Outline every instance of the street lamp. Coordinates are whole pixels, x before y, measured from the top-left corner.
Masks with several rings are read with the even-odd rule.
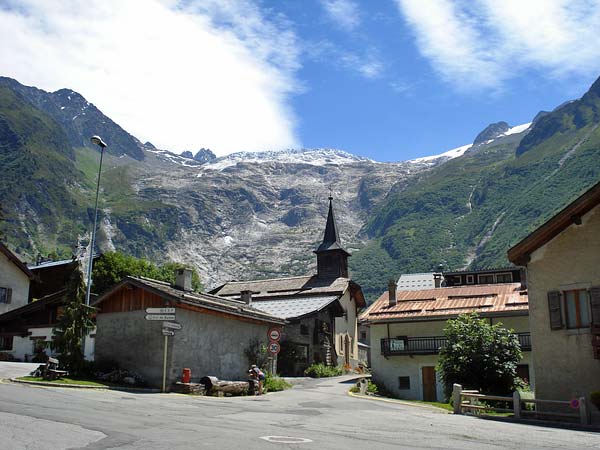
[[[97,180],[97,184],[94,215],[94,223],[92,231],[89,259],[88,263],[87,286],[85,301],[86,306],[90,306],[90,299],[92,279],[93,254],[94,250],[97,224],[98,209],[99,189],[104,149],[107,146],[98,135],[91,137],[91,142],[101,148],[101,154]]]

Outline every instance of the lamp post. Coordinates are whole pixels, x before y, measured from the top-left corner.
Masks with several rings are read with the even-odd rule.
[[[94,136],[90,138],[92,143],[99,146],[101,150],[100,164],[98,172],[95,204],[94,217],[94,223],[92,231],[89,259],[88,263],[87,284],[85,302],[86,306],[90,306],[90,299],[92,279],[93,255],[95,243],[96,230],[97,226],[98,206],[100,180],[103,158],[104,149],[107,145],[102,140],[99,136]]]

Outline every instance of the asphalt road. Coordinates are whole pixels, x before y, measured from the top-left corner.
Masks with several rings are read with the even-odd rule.
[[[436,409],[350,397],[346,393],[351,384],[342,382],[345,378],[310,381],[285,392],[256,397],[221,398],[193,397],[175,394],[148,394],[111,391],[37,387],[0,382],[0,449],[57,449],[76,448],[97,449],[257,449],[378,449],[573,449],[600,448],[600,434],[594,433],[498,422],[448,414]]]

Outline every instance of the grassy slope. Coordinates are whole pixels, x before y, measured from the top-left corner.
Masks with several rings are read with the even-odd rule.
[[[600,129],[594,122],[580,128],[572,127],[565,131],[550,136],[516,158],[517,141],[486,147],[479,151],[451,161],[441,166],[401,192],[394,193],[379,207],[366,227],[366,232],[375,240],[355,255],[352,261],[353,274],[371,301],[385,289],[387,278],[397,278],[400,273],[431,271],[440,263],[451,269],[463,267],[468,262],[467,255],[474,257],[470,267],[478,268],[509,265],[505,255],[509,248],[600,179]],[[559,161],[574,148],[569,157],[560,166]],[[496,225],[490,239],[485,239],[496,221]]]

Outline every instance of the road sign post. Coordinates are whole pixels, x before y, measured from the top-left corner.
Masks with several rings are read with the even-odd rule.
[[[176,317],[175,314],[146,314],[145,316],[145,320],[152,321],[166,321],[175,320]]]
[[[164,344],[163,365],[163,372],[162,389],[162,393],[166,392],[166,382],[167,362],[167,357],[168,339],[168,335],[164,335]]]

